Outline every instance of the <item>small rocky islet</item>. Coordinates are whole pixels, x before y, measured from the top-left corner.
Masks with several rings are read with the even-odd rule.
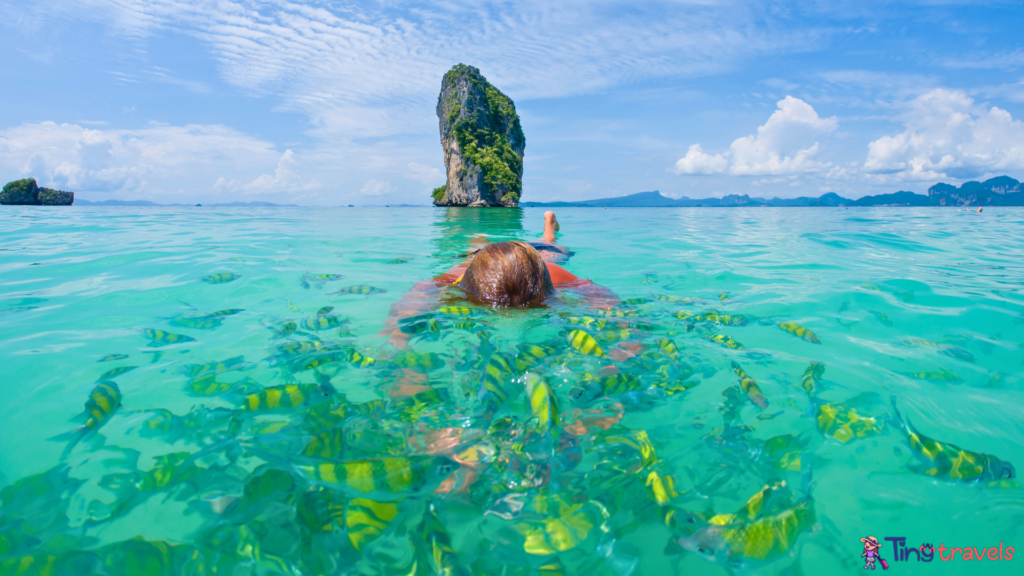
[[[435,206],[517,207],[522,189],[523,159],[525,147],[525,138],[513,101],[490,83],[475,67],[458,64],[444,75],[436,109],[439,120],[440,137],[444,155],[447,179],[446,184],[433,190],[432,196]]]
[[[55,190],[39,186],[34,178],[26,178],[7,183],[0,194],[0,205],[52,205],[65,206],[72,205],[74,201],[74,192]]]

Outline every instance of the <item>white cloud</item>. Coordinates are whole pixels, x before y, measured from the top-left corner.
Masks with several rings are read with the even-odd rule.
[[[690,146],[686,155],[678,160],[675,165],[677,174],[700,174],[704,175],[724,173],[727,169],[730,161],[720,153],[713,156],[704,153],[700,144],[694,144]]]
[[[410,162],[406,165],[410,172],[405,177],[422,182],[426,184],[436,186],[438,181],[444,178],[440,169],[433,167],[420,164],[416,162]]]
[[[366,181],[360,192],[360,195],[365,196],[375,197],[390,193],[394,191],[394,189],[388,181],[373,179]]]
[[[953,90],[935,89],[911,101],[900,116],[907,130],[893,136],[884,136],[870,143],[864,171],[882,175],[894,180],[931,181],[942,178],[966,179],[992,173],[1024,168],[1024,122],[1013,120],[1010,113],[997,107],[987,109],[962,92]]]
[[[269,174],[264,174],[250,182],[242,184],[235,180],[228,181],[223,177],[219,178],[215,184],[215,189],[254,194],[268,194],[286,192],[301,192],[314,190],[320,188],[320,183],[314,179],[306,182],[292,169],[296,164],[292,150],[288,149],[282,155],[273,175]]]
[[[764,124],[757,129],[757,133],[736,139],[727,153],[711,155],[704,152],[699,144],[691,145],[686,155],[675,163],[675,171],[680,174],[728,174],[748,176],[798,174],[820,172],[828,169],[832,163],[816,162],[814,158],[819,149],[819,142],[811,143],[816,136],[834,131],[839,123],[835,117],[821,118],[811,105],[795,97],[788,96],[777,103],[777,109]]]
[[[113,191],[135,193],[143,191],[149,193],[172,192],[185,188],[208,189],[216,172],[230,172],[237,176],[258,171],[275,164],[287,173],[291,155],[288,151],[283,158],[274,150],[272,144],[224,126],[214,125],[171,126],[155,124],[136,130],[111,130],[86,128],[78,125],[43,122],[25,124],[0,131],[0,168],[21,175],[32,175],[44,185],[77,191]],[[174,189],[167,189],[167,182],[174,182]]]

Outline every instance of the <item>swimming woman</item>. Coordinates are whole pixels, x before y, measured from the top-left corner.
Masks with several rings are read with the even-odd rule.
[[[553,262],[546,262],[542,252],[530,243],[517,241],[488,244],[469,254],[467,260],[435,278],[417,283],[402,300],[393,304],[384,332],[390,334],[390,343],[402,347],[407,337],[397,329],[398,320],[432,311],[440,304],[445,288],[458,287],[457,296],[483,305],[500,308],[508,308],[540,306],[558,295],[559,291],[570,290],[583,298],[585,305],[596,308],[609,309],[620,301],[609,289],[585,279],[579,278]],[[545,216],[545,233],[542,239],[545,245],[552,246],[558,225],[553,212],[548,212]]]

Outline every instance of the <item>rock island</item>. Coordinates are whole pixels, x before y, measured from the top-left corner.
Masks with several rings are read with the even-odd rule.
[[[432,197],[436,206],[482,206],[517,207],[521,193],[525,139],[513,101],[487,81],[476,67],[459,64],[446,73],[443,79],[436,110],[438,117],[447,178],[446,185],[433,190]]]

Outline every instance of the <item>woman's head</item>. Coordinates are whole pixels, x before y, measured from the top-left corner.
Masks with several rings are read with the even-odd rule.
[[[490,244],[475,253],[473,260],[463,275],[458,285],[473,298],[494,306],[509,307],[538,304],[545,298],[555,292],[545,263],[536,249],[524,242],[513,241]]]

